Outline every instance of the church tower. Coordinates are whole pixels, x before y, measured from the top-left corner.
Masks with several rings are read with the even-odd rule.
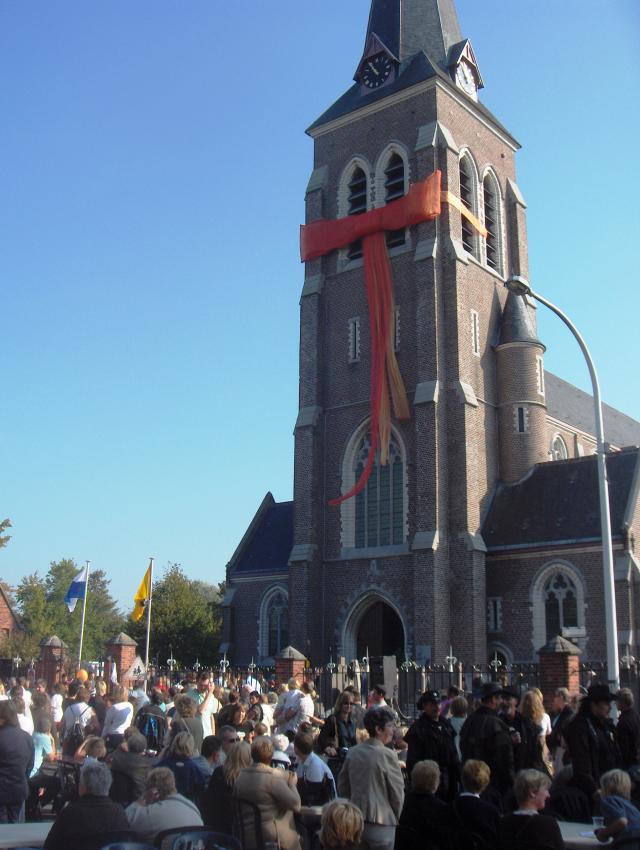
[[[462,36],[453,0],[373,0],[362,55],[356,62],[354,84],[307,129],[314,142],[314,164],[306,192],[306,223],[364,214],[392,203],[438,169],[449,196],[438,217],[385,233],[394,289],[393,348],[410,404],[410,418],[392,421],[388,463],[381,464],[379,454],[364,490],[336,507],[327,503],[355,485],[366,462],[372,438],[370,377],[372,345],[361,239],[306,262],[301,300],[299,412],[295,428],[294,515],[289,574],[289,642],[320,664],[329,654],[351,658],[395,653],[425,662],[442,663],[449,650],[466,662],[486,658],[485,544],[479,531],[495,484],[503,474],[512,481],[540,457],[540,446],[533,437],[519,454],[508,441],[500,453],[501,434],[513,432],[513,410],[523,409],[530,435],[539,426],[538,401],[499,386],[518,357],[533,365],[532,380],[544,347],[536,339],[531,310],[522,302],[515,322],[502,315],[507,293],[503,283],[510,273],[527,274],[525,205],[515,181],[516,140],[477,98],[483,83],[471,42]],[[513,328],[531,335],[525,339],[510,339]],[[460,214],[460,203],[480,222]]]

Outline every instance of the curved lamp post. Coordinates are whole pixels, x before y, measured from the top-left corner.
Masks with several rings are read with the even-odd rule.
[[[580,333],[570,320],[559,308],[539,294],[533,291],[525,278],[514,274],[505,283],[510,292],[523,296],[527,296],[543,304],[559,317],[569,329],[577,341],[587,363],[592,385],[594,402],[597,464],[599,488],[599,502],[602,544],[605,613],[605,625],[607,652],[607,673],[609,688],[615,692],[619,689],[619,674],[617,620],[615,602],[615,590],[608,486],[602,410],[599,382],[590,353]]]

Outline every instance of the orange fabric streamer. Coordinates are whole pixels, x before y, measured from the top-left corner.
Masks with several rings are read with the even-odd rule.
[[[366,290],[369,310],[371,341],[371,445],[364,469],[355,485],[346,493],[328,502],[335,506],[361,493],[372,472],[378,445],[381,465],[388,463],[391,432],[391,407],[399,420],[410,418],[410,407],[394,350],[393,333],[395,311],[391,270],[386,244],[385,231],[396,231],[438,217],[441,212],[441,201],[453,204],[469,219],[474,227],[486,236],[486,230],[458,199],[441,189],[441,172],[437,169],[427,179],[412,185],[406,195],[384,206],[359,215],[355,215],[332,221],[319,220],[300,227],[300,248],[302,261],[312,260],[362,239]]]

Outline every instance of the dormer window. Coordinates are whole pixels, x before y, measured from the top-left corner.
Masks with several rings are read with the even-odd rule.
[[[385,189],[385,204],[404,196],[405,192],[405,166],[403,160],[398,153],[393,153],[390,158],[384,171],[385,179],[384,187]],[[387,247],[392,248],[405,244],[406,237],[404,228],[397,231],[389,232],[386,237]]]
[[[367,208],[367,178],[362,168],[356,167],[353,172],[348,185],[348,215],[357,215],[366,212]],[[361,258],[363,254],[362,247],[362,240],[357,240],[349,247],[348,254],[348,259],[352,260]]]

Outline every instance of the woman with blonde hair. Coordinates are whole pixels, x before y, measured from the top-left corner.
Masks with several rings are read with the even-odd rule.
[[[168,750],[158,763],[157,767],[168,767],[174,774],[178,792],[188,799],[198,800],[204,790],[209,779],[195,758],[197,754],[192,736],[187,732],[179,732],[172,740]]]
[[[520,736],[520,743],[514,749],[515,770],[536,769],[548,775],[549,771],[544,759],[545,738],[543,728],[544,707],[540,698],[534,690],[528,690],[522,696],[518,713],[514,719],[513,725]]]
[[[613,769],[602,775],[600,779],[601,796],[600,803],[601,813],[604,818],[604,827],[598,829],[594,832],[599,841],[603,842],[611,837],[615,839],[626,839],[632,836],[640,836],[640,816],[640,811],[630,802],[631,788],[631,780],[629,775],[626,771],[619,769]],[[637,850],[640,846],[640,837],[636,843],[624,846],[631,850]]]
[[[364,821],[362,813],[358,807],[346,799],[337,798],[323,806],[321,818],[321,826],[319,835],[320,843],[325,850],[352,850],[359,846],[364,828]]]
[[[242,769],[251,766],[251,746],[246,742],[242,741],[236,743],[230,748],[224,764],[215,768],[205,792],[201,806],[205,825],[218,832],[231,834],[233,829],[232,814],[232,793],[233,787]]]

